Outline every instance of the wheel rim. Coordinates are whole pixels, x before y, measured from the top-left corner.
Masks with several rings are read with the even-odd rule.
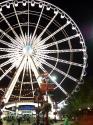
[[[30,62],[34,63],[35,66],[40,75],[47,72],[48,74],[47,78],[48,78],[50,83],[54,83],[56,86],[54,92],[53,91],[54,97],[53,97],[56,101],[60,102],[60,99],[56,100],[55,97],[56,93],[62,93],[63,98],[61,100],[69,97],[69,95],[73,93],[75,89],[81,82],[85,73],[85,71],[87,60],[87,56],[85,43],[82,35],[79,29],[75,23],[64,11],[53,5],[47,2],[43,1],[35,0],[36,1],[24,0],[14,1],[10,0],[9,2],[7,1],[1,3],[2,9],[0,6],[0,27],[1,25],[0,34],[0,63],[1,73],[0,80],[7,79],[8,77],[8,84],[11,84],[11,81],[15,80],[16,85],[12,96],[19,100],[22,98],[33,97],[34,93],[33,90],[38,86],[37,82],[37,78],[32,74],[34,73],[35,75],[35,70],[33,71],[32,65]],[[56,75],[58,80],[54,80],[53,81],[52,76]],[[20,67],[20,69],[19,73],[15,78],[15,74]],[[69,81],[70,85],[68,83]],[[68,88],[65,87],[68,86]]]

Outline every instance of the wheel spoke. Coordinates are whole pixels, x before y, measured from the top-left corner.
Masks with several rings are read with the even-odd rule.
[[[15,46],[16,44],[16,47],[21,48],[23,45],[14,39],[2,30],[0,28],[0,32],[6,36]]]
[[[47,37],[45,39],[41,40],[39,44],[41,44],[42,45],[52,37],[62,30],[63,29],[69,25],[69,23],[67,23],[62,26],[57,30]]]
[[[20,101],[22,90],[23,83],[25,74],[26,68],[26,62],[24,65],[23,71],[21,84],[19,97],[19,101]]]
[[[39,48],[40,46],[42,49],[46,49],[47,48],[53,46],[57,44],[61,44],[60,43],[68,41],[75,38],[80,36],[81,35],[77,34],[72,36],[59,40],[60,41],[56,41],[45,45],[42,44],[43,39],[40,43],[39,42],[37,47]]]
[[[16,46],[14,44],[6,42],[6,41],[0,39],[0,43],[1,43],[11,48],[15,48]]]
[[[33,94],[34,97],[34,91],[32,90],[34,90],[32,78],[31,66],[29,62],[29,67],[30,80],[31,87]],[[30,60],[28,60],[29,61],[30,63]]]
[[[10,54],[0,55],[0,59],[11,58],[12,58],[17,55],[13,54],[9,53]]]
[[[53,57],[46,55],[39,55],[40,58],[51,60],[57,62],[59,62],[67,64],[76,66],[83,67],[83,64],[76,63],[71,61],[64,60]]]
[[[8,89],[5,94],[4,98],[4,102],[7,103],[10,97],[15,86],[19,77],[21,72],[22,72],[26,59],[26,58],[25,56],[22,60],[22,62],[20,62],[20,65],[15,75],[14,76],[13,80],[10,82],[10,85]]]
[[[39,16],[39,18],[36,26],[32,37],[32,44],[33,42],[33,38],[34,38],[39,25],[43,12],[45,5],[43,5],[41,12]]]
[[[13,33],[18,39],[19,37],[10,24],[6,18],[1,11],[0,13],[2,17],[9,27]]]
[[[14,59],[16,58],[10,58],[10,59],[1,64],[0,63],[0,68],[1,68],[9,64],[14,62],[15,60]]]
[[[40,80],[40,75],[36,66],[31,56],[28,57],[28,58],[30,62],[31,68],[34,73],[34,74],[39,85],[39,87],[42,82],[41,78]]]
[[[50,75],[48,77],[52,80],[59,89],[67,96],[68,96],[68,94],[64,88],[62,88],[60,84],[58,84],[55,80],[54,81]]]
[[[16,49],[8,48],[0,48],[0,51],[5,52],[13,52],[11,53],[15,52],[19,52],[19,49],[15,48]]]
[[[15,67],[14,63],[8,70],[7,69],[5,73],[4,71],[4,74],[0,76],[0,80],[2,80],[11,70]]]
[[[29,0],[28,1],[28,39],[27,43],[31,42],[29,40],[30,33],[29,29],[29,25],[30,27],[29,22],[30,24],[29,19],[29,6],[30,8],[29,4]]]
[[[43,64],[44,64],[54,70],[67,77],[72,80],[76,82],[79,81],[77,79],[69,75],[57,68],[51,64],[50,64],[43,59],[41,59]]]
[[[38,67],[45,73],[47,72],[43,66],[42,64]]]
[[[57,50],[39,50],[41,49],[37,50],[38,55],[40,53],[41,54],[45,54],[58,53],[72,53],[85,52],[87,50],[85,49],[69,49]]]
[[[68,96],[68,93],[62,88],[60,84],[59,84],[54,80],[52,79],[51,75],[48,74],[49,80],[50,78],[53,82],[53,84],[54,82],[56,86],[67,96]],[[41,65],[40,64],[40,69],[44,72],[46,73],[47,72],[43,66]]]
[[[37,38],[38,39],[40,39],[42,36],[46,31],[51,24],[54,20],[56,18],[57,14],[55,14],[54,17],[53,17],[45,28]]]
[[[21,41],[25,44],[26,44],[25,41],[24,34],[20,23],[16,9],[14,4],[13,2],[13,7],[16,17],[18,24],[21,32],[22,38],[23,36],[24,41]]]

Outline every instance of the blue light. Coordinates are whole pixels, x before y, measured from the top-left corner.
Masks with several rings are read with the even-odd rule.
[[[33,105],[21,105],[23,106],[19,106],[18,109],[19,110],[35,110],[35,106]]]

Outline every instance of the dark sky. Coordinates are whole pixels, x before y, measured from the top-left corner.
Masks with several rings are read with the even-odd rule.
[[[88,51],[87,54],[88,52],[88,64],[87,73],[87,77],[91,77],[89,76],[93,77],[93,5],[91,1],[89,0],[45,0],[52,3],[53,4],[54,4],[64,10],[67,14],[71,16],[74,21],[76,22],[82,33],[84,37]]]
[[[44,0],[51,3],[57,6],[65,11],[76,23],[80,29],[84,37],[88,51],[87,54],[88,52],[88,64],[87,73],[87,77],[92,76],[93,76],[93,7],[92,0],[91,1],[89,0]],[[1,1],[6,1],[4,0],[0,0]]]

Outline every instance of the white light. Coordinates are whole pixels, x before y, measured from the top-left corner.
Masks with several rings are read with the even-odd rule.
[[[88,55],[85,53],[84,55],[87,60],[88,56]]]
[[[40,76],[38,79],[38,81],[40,81],[42,83],[43,78]]]
[[[7,115],[3,114],[1,115],[1,119],[5,118],[6,116]]]
[[[81,108],[79,108],[79,111],[81,111]]]
[[[10,3],[7,3],[6,6],[9,10],[10,7]]]
[[[55,81],[56,81],[57,77],[56,79],[56,76],[51,76],[52,80]]]
[[[80,82],[77,83],[80,85],[84,84],[84,83],[80,81]]]
[[[31,55],[33,51],[32,47],[29,45],[25,46],[23,49],[23,53],[26,55]]]
[[[51,6],[49,5],[47,5],[46,9],[48,12],[51,8]]]
[[[64,100],[58,104],[58,106],[60,109],[65,107],[66,106],[67,106],[66,102]]]
[[[64,106],[67,106],[67,104],[65,100],[64,102]]]
[[[79,41],[81,42],[79,43],[83,45],[84,42],[83,41]]]
[[[84,60],[83,70],[84,69],[86,68],[86,62],[85,61],[87,60]]]
[[[67,24],[70,24],[72,22],[69,20],[67,20]]]
[[[58,10],[56,8],[54,11],[54,14],[58,14]]]
[[[2,7],[0,5],[0,13],[2,11]]]
[[[22,113],[22,111],[18,111],[18,114],[21,115]]]
[[[18,1],[15,1],[14,5],[15,3],[15,7],[18,7]]]
[[[83,46],[84,41],[81,37],[80,39],[80,44],[82,44]]]
[[[83,59],[86,60],[87,60],[88,56],[85,52],[84,55]]]
[[[42,8],[43,7],[43,3],[39,3],[39,8]]]
[[[79,86],[76,86],[75,91],[76,92],[80,91],[80,90]]]
[[[84,55],[83,60],[87,60],[87,59]]]
[[[34,7],[35,5],[35,1],[33,0],[31,2],[31,6]]]
[[[88,110],[90,110],[90,107],[87,107]]]
[[[23,6],[26,6],[26,1],[24,0],[23,2]]]
[[[87,60],[85,59],[87,58],[83,57],[84,60]]]
[[[61,15],[62,20],[65,16],[64,14],[61,14]]]
[[[72,30],[76,30],[76,28],[73,24],[72,26]]]

